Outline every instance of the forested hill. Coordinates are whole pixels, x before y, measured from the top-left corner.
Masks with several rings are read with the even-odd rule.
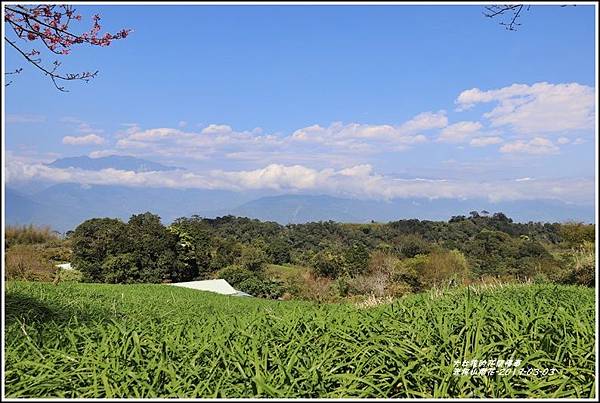
[[[165,227],[158,216],[147,213],[132,216],[128,222],[107,218],[90,219],[79,225],[68,237],[73,249],[75,266],[82,271],[88,281],[117,283],[179,281],[219,277],[224,278],[247,292],[274,294],[264,270],[267,265],[293,265],[310,269],[316,278],[349,279],[358,283],[371,277],[384,276],[394,286],[399,284],[411,290],[419,290],[450,279],[507,276],[513,278],[539,278],[556,282],[593,284],[593,276],[576,272],[575,249],[582,245],[594,245],[594,225],[575,223],[515,223],[504,213],[473,212],[468,216],[454,216],[448,221],[401,220],[388,223],[347,224],[330,221],[287,225],[231,216],[209,219],[196,216],[180,219]]]

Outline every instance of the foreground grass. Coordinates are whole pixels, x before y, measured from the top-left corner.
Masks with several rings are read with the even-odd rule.
[[[360,310],[350,305],[326,305],[229,297],[161,285],[129,285],[53,284],[10,282],[6,284],[6,329],[5,384],[7,397],[433,397],[594,397],[595,384],[594,369],[594,290],[576,287],[542,285],[512,286],[477,292],[463,289],[439,295],[425,294],[410,296],[389,305]],[[520,368],[557,368],[553,375],[454,376],[454,361],[502,359],[522,359]]]

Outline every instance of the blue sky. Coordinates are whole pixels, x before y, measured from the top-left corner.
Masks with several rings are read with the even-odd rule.
[[[22,66],[24,70],[6,90],[6,146],[10,181],[40,178],[98,183],[104,180],[133,185],[211,187],[340,193],[363,197],[487,197],[492,199],[557,198],[566,201],[592,203],[594,194],[595,50],[595,7],[534,6],[521,17],[522,27],[512,33],[482,15],[483,6],[147,6],[78,6],[84,17],[99,12],[107,32],[132,27],[133,34],[107,48],[80,48],[64,58],[64,71],[100,70],[100,76],[89,83],[67,83],[68,93],[58,92],[47,79],[25,65],[11,49],[6,49],[6,70]],[[132,177],[121,172],[105,173],[101,179],[84,172],[49,172],[42,163],[63,156],[112,154],[132,155],[189,169],[186,177]]]

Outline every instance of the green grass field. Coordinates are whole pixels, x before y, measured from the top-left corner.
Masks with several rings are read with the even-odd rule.
[[[442,295],[422,294],[409,296],[390,304],[362,310],[350,305],[316,304],[294,301],[287,302],[223,296],[162,285],[100,285],[71,283],[51,284],[24,282],[6,283],[6,329],[5,384],[8,397],[385,397],[595,397],[594,290],[570,286],[538,285],[516,285],[477,291],[463,289],[446,292]],[[503,359],[522,360],[515,374],[459,376],[453,373],[455,361]],[[552,374],[542,375],[542,371],[553,368]]]

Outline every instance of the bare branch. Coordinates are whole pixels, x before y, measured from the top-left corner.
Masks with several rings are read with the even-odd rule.
[[[15,43],[7,38],[5,38],[6,42],[19,52],[25,59],[45,74],[50,77],[53,83],[57,89],[64,92],[69,92],[63,87],[58,85],[57,80],[71,81],[74,80],[82,80],[88,82],[89,80],[97,75],[98,71],[92,72],[86,72],[74,74],[70,73],[63,75],[56,73],[57,70],[61,63],[57,61],[53,62],[54,67],[50,70],[40,64],[40,60],[31,58],[29,54],[20,49]],[[23,68],[19,69],[19,73]]]
[[[518,4],[514,5],[501,5],[486,6],[483,15],[489,18],[492,18],[500,16],[508,16],[507,22],[500,22],[500,25],[504,26],[507,30],[512,31],[516,31],[516,27],[522,25],[517,22],[524,8],[529,11],[530,7],[529,5],[525,6],[524,4]]]

